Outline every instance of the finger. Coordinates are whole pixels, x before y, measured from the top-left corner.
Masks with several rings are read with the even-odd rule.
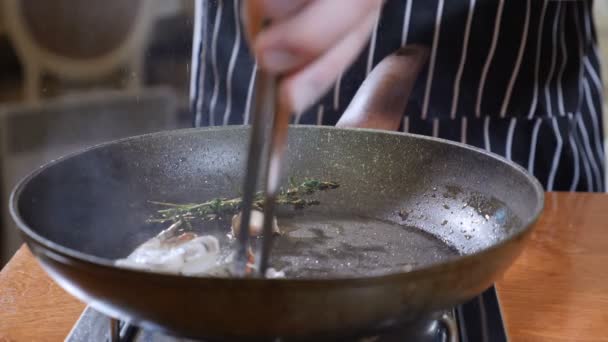
[[[259,2],[262,9],[268,18],[275,20],[281,19],[292,15],[302,8],[308,3],[313,0],[246,0],[246,2]]]
[[[332,48],[323,55],[305,67],[285,77],[280,84],[280,96],[289,104],[293,111],[300,112],[304,110],[320,98],[331,86],[335,81],[340,73],[350,65],[357,56],[368,41],[370,36],[371,30],[379,14],[379,9],[374,12],[369,13],[358,26]]]
[[[241,10],[241,18],[245,31],[245,35],[249,42],[252,42],[262,28],[262,24],[264,20],[277,20],[286,18],[299,10],[312,0],[247,0],[242,3]]]
[[[252,46],[254,41],[257,36],[261,31],[263,27],[264,21],[264,14],[262,5],[260,0],[246,0],[241,7],[241,21],[242,21],[245,33],[245,37],[248,43]]]
[[[337,127],[366,128],[389,130],[398,130],[412,89],[420,71],[426,63],[428,56],[428,49],[422,46],[410,45],[401,48],[394,53],[386,57],[374,68],[361,85],[345,111],[336,125]]]
[[[277,73],[284,73],[293,71],[312,61],[323,54],[343,39],[371,13],[377,12],[383,2],[379,0],[354,1],[350,0],[315,0],[310,2],[296,14],[284,20],[280,20],[267,29],[261,32],[256,38],[254,45],[254,51],[260,66],[270,72]]]

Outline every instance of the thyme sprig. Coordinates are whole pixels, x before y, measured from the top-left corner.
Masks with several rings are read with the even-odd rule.
[[[213,220],[219,217],[236,214],[240,209],[242,202],[241,196],[234,198],[216,198],[200,203],[189,203],[183,204],[151,201],[149,202],[164,208],[158,210],[155,216],[149,219],[150,222],[164,223],[169,222],[189,222],[196,219],[203,220]],[[321,204],[317,199],[304,198],[319,191],[323,191],[338,188],[339,184],[335,182],[327,181],[322,181],[315,179],[306,179],[299,184],[290,179],[290,185],[286,189],[282,189],[277,197],[276,202],[279,205],[291,206],[295,209],[300,209]],[[253,206],[257,209],[263,209],[263,194],[259,192],[255,195]]]

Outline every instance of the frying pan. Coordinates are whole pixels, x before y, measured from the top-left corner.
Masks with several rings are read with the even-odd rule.
[[[434,138],[375,130],[298,126],[290,127],[284,174],[295,179],[315,178],[340,183],[340,188],[315,195],[320,205],[300,211],[284,208],[278,212],[279,223],[285,234],[275,240],[270,264],[286,271],[288,279],[237,279],[181,276],[116,268],[113,261],[126,256],[139,245],[167,227],[145,222],[158,208],[149,202],[197,202],[219,197],[239,196],[249,135],[248,127],[230,127],[169,131],[110,142],[52,162],[35,171],[16,186],[10,201],[11,212],[30,249],[45,269],[64,289],[104,314],[147,328],[186,337],[218,339],[251,339],[272,338],[315,339],[359,335],[422,319],[432,312],[462,303],[487,289],[521,251],[543,206],[543,190],[537,181],[514,163],[473,147]],[[369,75],[337,126],[396,128],[426,52],[419,48],[405,48],[384,59]],[[230,245],[227,220],[196,227],[200,233],[216,235],[226,250]]]
[[[249,133],[247,126],[170,131],[135,137],[104,144],[47,164],[26,177],[15,189],[10,202],[12,213],[30,249],[50,275],[70,293],[105,314],[148,328],[188,337],[225,338],[262,338],[279,336],[301,338],[361,333],[419,319],[438,309],[452,307],[481,293],[506,269],[521,250],[543,206],[543,191],[538,182],[519,166],[480,149],[435,138],[373,130],[298,126],[290,127],[285,174],[297,179],[312,178],[337,181],[340,188],[317,195],[320,205],[297,212],[285,208],[278,217],[287,235],[277,240],[272,261],[292,268],[293,279],[235,279],[180,276],[116,268],[112,261],[126,256],[137,246],[167,227],[145,223],[157,208],[148,201],[195,202],[222,196],[238,196]]]

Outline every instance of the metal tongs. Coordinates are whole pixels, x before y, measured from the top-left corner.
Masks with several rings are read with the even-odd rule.
[[[285,148],[290,114],[288,107],[282,103],[278,95],[278,77],[259,68],[256,73],[252,119],[252,125],[244,183],[241,213],[241,227],[239,231],[237,252],[234,266],[237,275],[244,276],[247,268],[250,222],[253,201],[259,200],[256,196],[257,184],[259,180],[263,188],[263,203],[264,216],[262,242],[255,256],[257,276],[265,278],[271,246],[273,230],[272,226],[275,208],[275,202],[280,185],[282,160]],[[262,20],[256,7],[246,3],[243,18],[247,23],[249,38],[256,35],[269,22]]]

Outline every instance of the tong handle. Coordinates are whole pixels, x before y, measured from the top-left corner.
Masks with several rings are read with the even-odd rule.
[[[272,224],[274,215],[275,203],[280,184],[282,159],[285,149],[290,111],[279,99],[277,89],[278,77],[260,69],[256,75],[252,127],[243,196],[241,227],[238,238],[239,242],[235,266],[237,274],[244,275],[246,267],[251,211],[255,197],[256,183],[260,177],[265,187],[264,196],[264,221],[262,243],[256,260],[258,275],[263,277],[267,269],[272,240]],[[248,1],[243,4],[242,19],[245,23],[246,35],[251,44],[253,38],[270,22],[263,17],[262,12],[253,2]],[[261,173],[261,177],[257,176]]]
[[[267,126],[274,121],[273,118],[275,110],[276,98],[276,80],[265,72],[257,72],[256,77],[255,84],[251,134],[250,138],[245,176],[243,188],[243,197],[241,211],[241,228],[237,237],[238,239],[237,251],[234,266],[235,273],[239,276],[245,276],[248,258],[247,254],[250,232],[250,225],[251,211],[253,207],[253,203],[256,199],[257,182],[261,173],[263,182],[267,178],[268,162],[268,152],[263,152],[270,150],[270,143],[267,137],[269,130]],[[265,238],[262,244],[266,243]]]
[[[274,112],[268,150],[267,164],[265,176],[265,191],[264,214],[262,245],[257,260],[257,268],[261,276],[265,276],[273,238],[273,222],[277,196],[280,188],[283,160],[287,143],[287,138],[289,123],[291,112],[290,108],[277,96],[275,90],[275,99]],[[275,88],[277,80],[275,78]]]

